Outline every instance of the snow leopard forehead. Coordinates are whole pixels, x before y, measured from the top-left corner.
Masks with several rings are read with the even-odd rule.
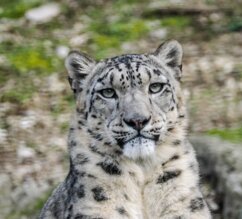
[[[152,81],[153,82],[159,81],[163,83],[167,83],[169,81],[174,80],[172,73],[172,69],[170,69],[164,64],[166,63],[157,62],[154,57],[147,54],[130,54],[126,55],[123,55],[110,58],[102,61],[94,68],[90,78],[89,82],[95,80],[99,83],[103,85],[107,84],[124,90],[131,87],[140,87],[145,84]]]
[[[95,79],[100,82],[100,81],[105,79],[110,75],[110,84],[114,78],[120,75],[130,81],[132,86],[142,84],[143,75],[147,75],[149,79],[153,76],[157,77],[158,76],[162,77],[162,75],[171,79],[175,79],[179,80],[181,76],[181,71],[182,49],[179,43],[175,41],[169,41],[171,42],[163,43],[154,53],[140,54],[132,54],[122,55],[102,60],[98,62],[94,60],[86,54],[74,51],[70,53],[66,60],[65,64],[69,74],[69,80],[72,88],[74,92],[82,91],[84,87]],[[120,81],[122,86],[123,81]],[[112,74],[109,73],[112,71]],[[134,83],[132,82],[137,81]]]

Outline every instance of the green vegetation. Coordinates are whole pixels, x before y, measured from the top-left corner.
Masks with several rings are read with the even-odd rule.
[[[20,104],[22,104],[29,100],[35,92],[37,92],[38,89],[37,88],[29,78],[24,77],[22,78],[17,78],[19,79],[15,81],[14,86],[12,89],[8,90],[5,91],[0,94],[0,102],[10,102]]]
[[[62,134],[66,134],[68,130],[70,125],[69,122],[65,122],[61,124],[60,129]]]
[[[37,214],[42,208],[44,204],[52,192],[53,189],[50,189],[44,194],[40,197],[38,198],[24,209],[20,210],[16,210],[16,211],[9,214],[6,218],[7,219],[18,219],[24,216],[25,217],[33,217],[33,215],[36,215],[37,217]]]
[[[143,37],[149,30],[149,28],[145,20],[137,19],[133,19],[129,20],[123,19],[118,20],[110,21],[109,22],[104,19],[105,20],[98,21],[94,20],[91,24],[89,28],[89,29],[93,34],[91,40],[92,44],[96,46],[96,50],[98,53],[96,54],[97,58],[102,58],[111,50],[115,49],[119,49],[122,43],[130,41],[137,40]]]
[[[70,94],[65,94],[67,95],[60,97],[62,98],[59,98],[57,102],[51,106],[51,112],[52,116],[56,118],[57,117],[61,114],[65,112],[67,112],[74,108],[75,102],[74,98],[72,93]]]
[[[222,138],[223,139],[234,142],[242,142],[242,125],[240,128],[228,129],[222,129],[224,130],[217,129],[213,129],[207,132],[210,135],[218,136]]]
[[[27,10],[37,6],[44,2],[43,1],[43,0],[5,0],[1,0],[0,11],[0,18],[12,18],[14,19],[19,18],[23,16]]]
[[[231,31],[241,31],[242,29],[242,18],[241,16],[239,17],[234,17],[231,19],[230,20],[228,23],[228,30]]]
[[[28,73],[31,71],[35,72],[41,75],[46,75],[58,69],[59,66],[61,65],[59,60],[51,49],[51,46],[50,48],[46,48],[42,45],[29,45],[27,46],[11,46],[10,49],[11,52],[7,54],[6,55],[11,65],[15,70],[15,72],[17,72],[21,75]]]
[[[187,16],[169,16],[171,17],[162,18],[161,21],[161,25],[169,28],[175,28],[180,31],[181,30],[186,27],[190,25],[191,25],[191,18]]]
[[[63,65],[62,60],[59,59],[54,52],[54,48],[38,43],[39,44],[23,45],[14,45],[10,43],[3,43],[0,47],[0,51],[8,51],[5,55],[9,63],[9,64],[1,68],[0,69],[0,85],[6,83],[8,78],[11,78],[12,80],[11,86],[7,90],[3,90],[0,95],[0,100],[4,102],[10,102],[20,104],[24,103],[32,97],[34,93],[38,91],[40,85],[37,86],[34,82],[35,78],[41,76],[46,76],[56,71],[60,70]]]

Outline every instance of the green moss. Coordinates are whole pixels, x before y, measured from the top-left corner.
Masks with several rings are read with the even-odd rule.
[[[130,5],[131,4],[144,2],[148,3],[150,1],[148,0],[149,1],[145,0],[116,0],[115,3],[119,5],[128,5],[126,4]]]
[[[38,91],[37,87],[33,84],[31,80],[23,78],[21,80],[20,78],[15,82],[15,86],[11,90],[3,91],[0,95],[0,102],[11,102],[13,103],[22,104],[26,102],[32,97],[34,93]]]
[[[63,101],[65,101],[69,107],[74,107],[75,105],[75,99],[73,93],[69,93],[64,96],[63,97]]]
[[[11,75],[11,70],[10,72],[9,68],[1,66],[0,67],[0,86],[5,84],[8,80],[9,79],[9,75]]]
[[[61,114],[67,112],[69,112],[72,107],[73,110],[75,103],[74,98],[72,94],[70,95],[66,95],[59,99],[55,104],[51,106],[51,112],[52,116],[56,118],[57,117]]]
[[[161,25],[167,27],[175,28],[179,30],[180,30],[190,25],[191,25],[191,19],[190,17],[182,16],[171,16],[173,17],[169,17],[161,19]]]
[[[213,129],[207,132],[210,135],[218,136],[222,138],[223,139],[228,140],[234,142],[242,142],[242,127],[234,129],[222,129],[224,130],[217,129]]]
[[[54,105],[51,107],[51,112],[52,116],[56,118],[58,115],[62,114],[65,110],[66,109],[64,104],[62,103],[58,103]]]
[[[105,20],[98,22],[94,22],[90,25],[89,29],[93,32],[93,35],[91,39],[91,43],[96,47],[96,51],[94,52],[98,51],[98,53],[96,53],[97,58],[102,58],[115,49],[118,50],[120,47],[122,43],[139,39],[145,36],[148,31],[149,31],[149,27],[148,26],[144,20],[135,19],[128,21],[125,19],[120,19],[122,20],[113,21],[109,23],[108,24]]]
[[[127,20],[113,21],[108,24],[104,21],[99,23],[93,23],[90,27],[92,31],[101,35],[101,36],[105,36],[103,40],[106,44],[109,38],[113,38],[112,40],[113,42],[114,38],[118,41],[131,40],[137,39],[141,37],[144,33],[146,33],[149,29],[145,22],[146,21],[135,19],[129,21]],[[117,42],[113,43],[116,44],[116,43]]]
[[[27,46],[22,46],[12,47],[11,51],[7,56],[12,66],[15,70],[21,74],[25,74],[30,72],[28,71],[33,71],[37,73],[42,75],[46,75],[54,71],[59,65],[60,67],[60,61],[56,56],[52,50],[51,52],[51,48],[47,50],[43,46],[39,45],[31,45]]]
[[[69,126],[69,122],[65,122],[61,124],[60,129],[62,134],[65,134],[67,132],[70,125]]]
[[[44,2],[41,0],[5,0],[1,0],[0,18],[13,18],[13,19],[22,17],[25,13],[28,10],[39,5]]]
[[[228,24],[228,30],[231,31],[235,32],[236,31],[241,31],[242,29],[242,16],[238,17],[240,16],[235,16],[237,17],[232,17],[232,19],[229,19],[227,26]]]

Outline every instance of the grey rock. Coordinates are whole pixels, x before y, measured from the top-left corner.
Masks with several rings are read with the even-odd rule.
[[[150,35],[152,38],[163,40],[164,39],[167,37],[167,29],[163,28],[159,28],[161,29],[158,29],[154,31],[151,32]]]
[[[59,4],[55,3],[50,3],[41,6],[37,8],[32,9],[26,12],[25,16],[27,20],[28,20],[34,23],[45,23],[50,21],[60,13],[60,8]]]
[[[56,53],[58,57],[63,59],[67,57],[65,56],[67,56],[69,52],[69,48],[65,46],[61,46],[63,45],[59,46],[56,48]]]
[[[194,136],[189,139],[197,152],[198,158],[200,162],[201,174],[204,176],[209,176],[215,183],[216,193],[219,194],[222,199],[223,207],[222,218],[227,219],[235,219],[242,218],[242,158],[242,149],[241,145],[232,143],[226,142],[214,137],[200,136]]]

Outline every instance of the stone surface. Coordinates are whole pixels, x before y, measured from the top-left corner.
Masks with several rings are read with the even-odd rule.
[[[217,197],[220,203],[223,207],[222,214],[222,218],[227,219],[237,219],[242,218],[242,156],[242,148],[240,144],[235,144],[227,142],[222,141],[218,138],[201,136],[196,136],[189,138],[194,147],[197,153],[200,164],[202,178],[208,178],[215,190]]]
[[[43,5],[37,8],[32,9],[26,12],[25,16],[27,20],[28,20],[34,23],[44,23],[48,22],[58,15],[60,12],[60,8],[59,4],[55,3],[48,3],[50,4]]]
[[[66,46],[61,45],[56,48],[56,53],[58,57],[63,59],[67,57],[65,56],[67,56],[69,52],[69,48]]]

